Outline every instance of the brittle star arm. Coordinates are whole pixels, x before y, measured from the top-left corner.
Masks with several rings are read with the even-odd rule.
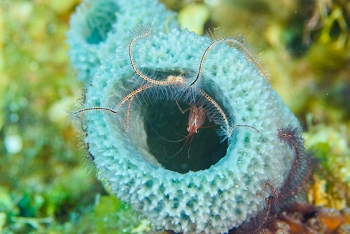
[[[242,43],[237,40],[230,38],[223,38],[212,43],[208,46],[202,56],[198,70],[198,72],[195,79],[191,82],[189,86],[194,86],[199,79],[200,79],[203,69],[203,65],[209,51],[216,45],[223,42],[229,43],[233,43],[238,46],[241,50],[246,56],[249,59],[253,62],[258,69],[260,74],[264,77],[267,82],[268,82],[268,76],[266,72],[264,71],[256,58],[254,58],[250,51],[249,51],[244,47]]]
[[[217,102],[206,93],[202,90],[200,89],[199,91],[201,95],[202,95],[213,105],[214,105],[217,110],[218,110],[224,121],[227,132],[229,129],[229,123],[226,116],[224,112]]]
[[[143,85],[139,88],[135,90],[130,93],[125,97],[123,99],[118,105],[117,108],[117,112],[125,102],[129,101],[128,106],[126,113],[126,120],[124,124],[124,127],[127,132],[128,132],[129,128],[130,117],[130,113],[131,105],[136,95],[149,88],[154,87],[154,85],[150,84],[147,84]]]
[[[152,28],[150,28],[147,32],[136,37],[132,39],[129,45],[129,57],[131,64],[132,67],[136,74],[146,81],[152,84],[156,85],[160,85],[160,86],[173,84],[177,82],[179,82],[175,79],[171,79],[163,81],[156,80],[149,77],[144,74],[136,67],[134,58],[133,57],[133,47],[136,41],[141,38],[146,37],[151,34]]]

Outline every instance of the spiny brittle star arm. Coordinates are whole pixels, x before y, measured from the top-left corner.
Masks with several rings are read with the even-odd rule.
[[[200,89],[199,91],[201,95],[203,95],[211,104],[215,106],[215,107],[219,112],[223,119],[225,124],[226,130],[227,132],[229,129],[229,123],[226,116],[224,112],[217,102],[206,93],[202,90]]]
[[[139,35],[132,39],[129,45],[129,56],[131,64],[132,67],[136,74],[146,81],[155,85],[159,85],[161,86],[166,85],[170,85],[178,82],[178,80],[176,79],[168,79],[164,81],[155,80],[145,75],[136,67],[134,58],[133,57],[133,47],[136,41],[141,38],[149,36],[152,30],[152,28],[150,28],[146,33]]]
[[[224,112],[217,102],[206,93],[202,90],[200,88],[199,92],[218,110],[222,118],[223,118],[226,130],[226,133],[228,137],[232,134],[235,128],[240,127],[245,127],[250,128],[255,131],[258,132],[260,131],[255,128],[255,127],[248,125],[238,124],[231,127],[231,129],[230,130],[229,122]]]
[[[264,70],[262,68],[257,59],[255,59],[251,53],[244,47],[242,43],[235,39],[229,38],[223,38],[212,43],[207,47],[201,59],[200,63],[196,77],[190,84],[190,86],[196,85],[197,80],[198,82],[202,74],[203,69],[203,65],[209,51],[216,45],[223,42],[230,43],[230,42],[236,44],[243,52],[247,57],[249,59],[253,62],[258,69],[260,74],[264,77],[267,82],[268,82],[268,76]]]
[[[132,101],[135,96],[139,93],[149,88],[154,87],[154,85],[152,84],[145,84],[143,85],[139,88],[133,91],[123,98],[123,100],[118,104],[117,109],[118,111],[122,105],[127,101],[130,99]]]
[[[130,93],[125,97],[123,99],[118,105],[117,108],[118,111],[122,105],[126,102],[129,101],[128,106],[126,113],[126,120],[124,124],[124,127],[127,132],[128,132],[129,128],[130,117],[130,113],[131,105],[136,95],[141,92],[149,88],[154,87],[154,85],[152,84],[147,84],[143,85],[139,88],[135,90]]]

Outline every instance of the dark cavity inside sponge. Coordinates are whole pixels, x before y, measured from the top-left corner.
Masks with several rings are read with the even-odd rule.
[[[145,128],[147,136],[147,141],[150,151],[161,165],[162,164],[166,169],[182,173],[186,173],[190,171],[196,171],[208,169],[226,155],[228,145],[228,141],[220,142],[220,138],[215,131],[219,129],[219,126],[212,122],[209,123],[208,116],[202,128],[198,129],[198,133],[194,133],[192,141],[188,136],[187,143],[185,138],[188,134],[187,128],[190,111],[182,114],[174,100],[167,101],[159,101],[153,105],[149,105],[145,114]],[[178,102],[183,110],[187,109],[190,105],[183,102]]]

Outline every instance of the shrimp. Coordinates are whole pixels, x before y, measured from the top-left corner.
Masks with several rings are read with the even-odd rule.
[[[188,126],[187,128],[188,134],[181,139],[179,140],[171,140],[167,139],[161,135],[151,126],[158,136],[168,142],[180,142],[185,140],[185,141],[182,147],[174,154],[170,156],[166,155],[167,158],[172,158],[178,155],[185,147],[188,141],[190,141],[188,151],[188,158],[190,158],[190,151],[192,143],[195,133],[198,133],[198,129],[203,128],[209,128],[215,126],[216,124],[212,126],[203,126],[203,125],[208,117],[209,122],[213,122],[211,117],[208,113],[207,109],[203,107],[203,104],[199,104],[197,107],[194,103],[190,103],[190,107],[184,110],[181,108],[177,100],[175,100],[176,103],[181,113],[184,114],[188,111],[190,111],[188,119]],[[249,125],[239,124],[231,126],[231,133],[238,127],[250,128],[252,130],[256,132],[259,132],[259,130]]]
[[[205,108],[201,107],[197,107],[192,103],[191,102],[190,107],[184,110],[183,111],[181,107],[176,100],[176,103],[178,107],[182,114],[185,114],[189,109],[190,111],[188,122],[188,126],[187,129],[188,133],[187,138],[190,137],[192,137],[193,139],[194,133],[197,133],[199,128],[201,128],[205,121],[207,116]]]
[[[182,109],[177,101],[178,100],[175,100],[178,107],[181,113],[184,114],[188,111],[190,111],[190,112],[188,120],[188,128],[187,126],[188,135],[181,139],[180,141],[185,140],[184,144],[178,152],[168,158],[172,158],[179,154],[183,149],[188,141],[189,138],[190,140],[190,145],[188,151],[188,157],[190,158],[189,152],[191,147],[192,141],[195,133],[197,133],[199,128],[201,128],[205,121],[207,116],[207,113],[205,108],[201,106],[199,107],[195,106],[195,104],[191,103],[189,108],[182,110]],[[209,122],[211,120],[208,115]]]
[[[190,138],[190,145],[188,151],[188,157],[190,158],[189,152],[191,147],[192,141],[195,133],[198,133],[198,129],[204,127],[202,127],[206,119],[207,116],[210,123],[212,121],[205,108],[201,105],[200,106],[200,107],[195,106],[195,104],[191,103],[189,108],[182,110],[182,109],[177,101],[178,100],[175,100],[178,107],[182,114],[184,114],[189,110],[190,110],[190,114],[189,115],[187,131],[188,131],[188,135],[186,136],[182,139],[180,140],[185,140],[185,142],[183,146],[177,153],[172,156],[171,157],[171,158],[177,155],[185,146],[189,138]],[[238,127],[242,127],[249,128],[254,131],[259,133],[259,130],[249,125],[239,124],[235,125],[233,125],[231,129],[231,135],[233,130]],[[223,117],[225,115],[221,109],[216,103],[215,101],[210,99],[210,101],[215,103],[219,109]],[[224,118],[226,123],[227,128],[228,130],[228,122],[226,118]]]

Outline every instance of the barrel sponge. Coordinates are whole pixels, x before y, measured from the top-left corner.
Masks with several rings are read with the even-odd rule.
[[[89,82],[93,76],[96,69],[100,64],[100,60],[111,52],[115,52],[116,46],[116,41],[120,40],[123,35],[124,31],[128,30],[138,24],[148,22],[154,22],[154,30],[165,30],[169,27],[177,27],[174,13],[165,9],[164,5],[160,4],[155,0],[132,1],[124,0],[86,0],[78,6],[76,12],[71,16],[70,23],[70,29],[67,33],[67,39],[70,49],[68,53],[71,59],[73,66],[78,74],[78,79],[85,82]]]
[[[277,188],[282,185],[291,168],[294,156],[290,148],[278,139],[278,129],[286,125],[300,126],[296,118],[284,104],[281,99],[261,75],[253,63],[248,61],[243,53],[221,42],[211,50],[203,66],[203,75],[200,88],[205,91],[224,108],[232,124],[246,124],[258,129],[259,133],[247,128],[237,128],[228,143],[225,156],[207,169],[182,173],[167,169],[151,152],[157,151],[160,144],[147,144],[150,133],[145,130],[145,126],[151,119],[147,117],[146,110],[156,103],[164,101],[161,96],[167,93],[141,95],[140,101],[131,109],[130,131],[126,132],[122,123],[125,116],[117,114],[108,114],[104,112],[86,112],[87,136],[85,140],[99,172],[100,177],[108,180],[112,189],[120,199],[131,204],[134,209],[141,212],[158,227],[185,233],[225,233],[257,215],[266,205],[267,193],[259,194],[264,183],[273,178]],[[211,39],[197,35],[185,30],[172,29],[169,33],[154,32],[135,43],[134,56],[135,64],[152,77],[161,77],[165,74],[187,74],[191,76],[198,68],[199,62],[204,51],[211,43]],[[120,44],[120,51],[101,61],[101,66],[96,72],[91,84],[87,89],[85,106],[107,106],[111,108],[121,101],[124,96],[139,87],[139,78],[131,67],[128,55],[128,46]],[[165,115],[170,111],[165,104],[162,109],[157,110],[157,115]],[[206,155],[202,154],[200,160],[206,160]],[[147,99],[158,99],[155,102]]]

